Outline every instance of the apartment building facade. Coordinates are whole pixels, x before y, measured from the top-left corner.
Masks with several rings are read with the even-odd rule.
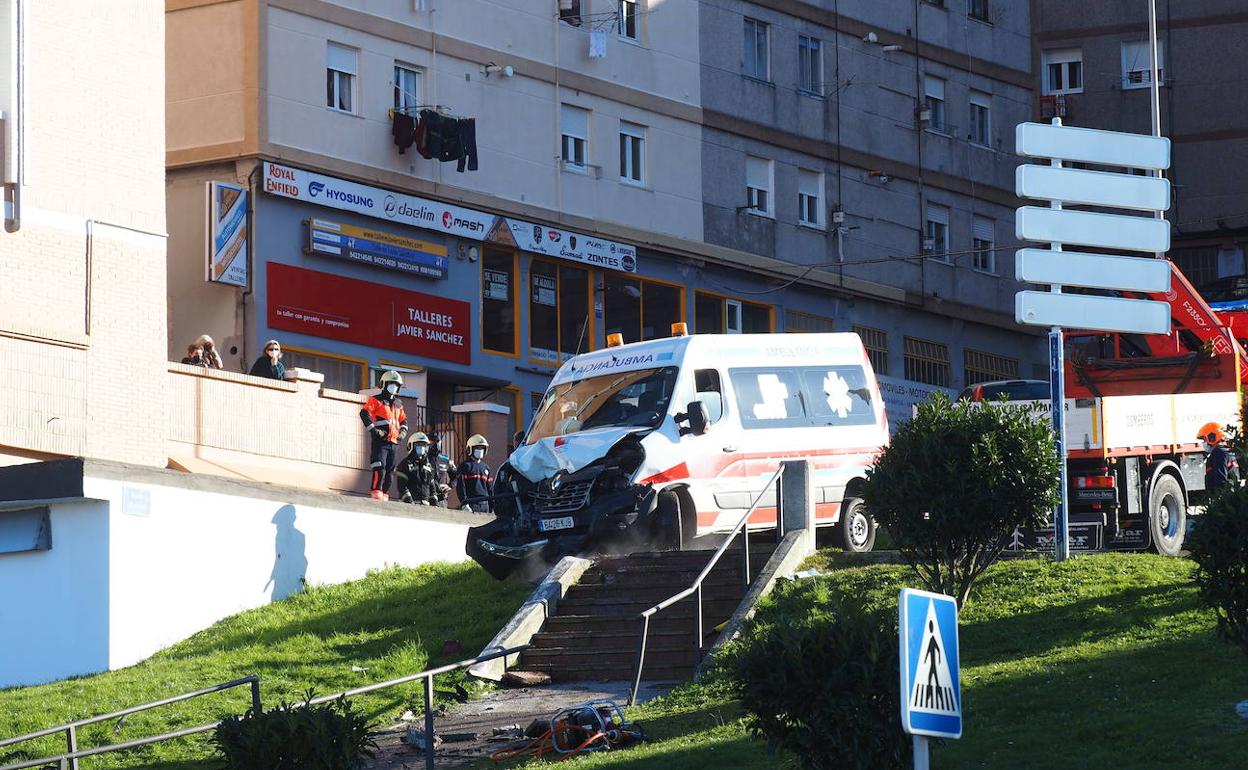
[[[702,4],[704,228],[707,242],[809,266],[827,267],[855,287],[849,293],[833,290],[823,312],[829,326],[861,333],[889,390],[920,395],[935,388],[954,389],[987,379],[1044,376],[1036,336],[1013,321],[1014,249],[1014,125],[1029,118],[1032,92],[1029,3],[1024,0],[842,0],[836,3],[778,0],[728,1]]]
[[[166,324],[163,58],[164,16],[159,2],[124,0],[89,9],[71,0],[0,0],[0,179],[3,183],[4,225],[0,239],[0,466],[69,455],[83,455],[164,467],[167,411],[162,393],[166,382]]]
[[[838,15],[821,3],[661,0],[559,0],[499,3],[470,0],[167,0],[170,358],[201,332],[216,336],[232,370],[246,370],[269,337],[283,341],[287,362],[326,373],[326,387],[351,391],[368,387],[385,367],[401,368],[419,402],[441,408],[466,400],[496,400],[522,427],[559,363],[579,351],[601,348],[611,333],[630,341],[667,335],[681,321],[693,332],[861,331],[877,359],[895,412],[931,392],[985,379],[1032,375],[1040,346],[1012,322],[1012,125],[1031,103],[1026,1],[1001,0],[1010,12],[988,23],[953,4],[841,2]],[[395,145],[396,113],[426,121],[474,119],[477,164],[440,161]],[[742,31],[749,19],[773,26],[766,73],[747,73]],[[919,124],[919,110],[943,82],[944,122]],[[243,241],[219,231],[244,213],[250,225]],[[806,70],[800,68],[798,25],[804,25]],[[975,142],[963,137],[977,113]]]
[[[1248,273],[1248,185],[1237,161],[1248,157],[1248,64],[1238,51],[1248,32],[1248,8],[1236,0],[1157,0],[1161,129],[1172,141],[1172,205],[1167,217],[1173,226],[1170,256],[1193,282],[1210,296],[1222,293],[1219,284]],[[1147,3],[1079,3],[1068,0],[1037,0],[1035,7],[1035,59],[1038,79],[1038,118],[1062,117],[1064,124],[1147,134],[1151,132],[1150,89],[1151,77]]]

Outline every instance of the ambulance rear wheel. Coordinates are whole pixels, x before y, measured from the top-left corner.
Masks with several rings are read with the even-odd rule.
[[[846,552],[868,552],[873,549],[876,536],[876,523],[866,512],[862,498],[854,497],[844,501],[841,508],[841,517],[838,527],[840,544]]]
[[[1173,476],[1165,474],[1158,477],[1150,491],[1149,524],[1154,548],[1160,555],[1177,556],[1181,552],[1186,532],[1186,504],[1181,486]]]

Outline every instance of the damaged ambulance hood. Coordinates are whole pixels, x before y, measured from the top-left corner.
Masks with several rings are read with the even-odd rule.
[[[578,432],[567,435],[542,439],[534,444],[524,445],[515,450],[508,460],[510,466],[530,481],[536,483],[552,476],[558,471],[575,472],[604,457],[616,443],[630,434],[647,433],[652,429],[639,427],[609,427]]]

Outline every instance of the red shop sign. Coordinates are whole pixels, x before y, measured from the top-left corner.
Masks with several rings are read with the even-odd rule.
[[[463,364],[470,364],[470,307],[469,303],[272,262],[267,267],[268,325],[272,328],[350,342]]]

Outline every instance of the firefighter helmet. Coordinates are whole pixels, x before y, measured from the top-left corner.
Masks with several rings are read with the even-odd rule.
[[[408,445],[409,449],[416,444],[421,443],[427,445],[431,444],[428,437],[424,432],[417,431],[408,440]]]
[[[1208,422],[1199,429],[1198,437],[1210,444],[1217,444],[1225,441],[1225,435],[1216,422]]]
[[[467,448],[470,452],[474,447],[481,447],[487,449],[489,448],[488,440],[480,434],[475,434],[469,438],[467,442]]]
[[[388,370],[380,376],[380,384],[383,389],[385,385],[392,382],[397,384],[401,387],[403,384],[403,380],[400,374],[393,370]]]

